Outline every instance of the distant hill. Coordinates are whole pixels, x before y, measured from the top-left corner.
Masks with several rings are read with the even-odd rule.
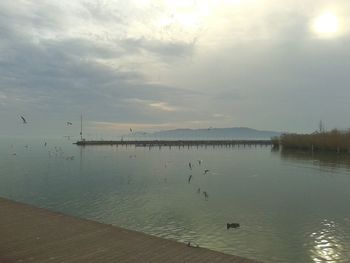
[[[151,133],[140,132],[136,132],[131,135],[124,136],[124,138],[135,139],[146,139],[173,140],[177,140],[214,139],[235,139],[239,140],[250,139],[269,139],[272,137],[281,135],[281,132],[272,131],[258,130],[250,128],[242,127],[236,127],[232,128],[221,128],[199,129],[178,129],[172,130],[162,131]]]

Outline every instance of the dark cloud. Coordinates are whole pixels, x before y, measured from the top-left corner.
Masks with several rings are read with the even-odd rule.
[[[126,55],[119,50],[101,46],[96,43],[82,39],[48,40],[43,40],[39,42],[32,42],[17,36],[18,32],[2,42],[6,47],[7,52],[0,57],[0,69],[1,73],[0,84],[2,93],[11,98],[11,102],[2,105],[4,111],[28,112],[32,115],[47,115],[43,117],[56,120],[73,116],[78,116],[81,111],[92,120],[102,120],[118,122],[139,122],[146,119],[151,123],[159,123],[169,118],[161,112],[157,112],[145,104],[136,106],[126,102],[127,99],[136,98],[153,102],[161,101],[181,105],[184,91],[173,87],[153,84],[148,84],[146,79],[136,71],[125,71],[102,63],[97,59],[108,58],[117,58]],[[176,120],[177,112],[170,119]]]

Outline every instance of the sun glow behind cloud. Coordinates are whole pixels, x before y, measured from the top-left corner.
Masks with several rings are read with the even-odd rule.
[[[197,2],[193,1],[168,1],[163,1],[164,15],[158,19],[158,23],[155,23],[162,27],[168,27],[176,26],[180,27],[180,31],[183,30],[188,31],[192,31],[197,29],[205,24],[206,17],[210,15],[211,11],[210,6],[210,0],[205,0]]]
[[[323,37],[333,37],[339,34],[340,32],[340,25],[339,18],[333,13],[328,11],[322,14],[316,18],[313,22],[312,26],[313,30],[318,36]]]

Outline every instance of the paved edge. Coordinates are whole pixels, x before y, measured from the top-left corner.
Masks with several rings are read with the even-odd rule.
[[[255,263],[260,262],[203,248],[193,248],[172,240],[165,239],[135,231],[90,220],[75,217],[25,204],[0,197],[0,263],[27,262],[133,262],[209,262]]]

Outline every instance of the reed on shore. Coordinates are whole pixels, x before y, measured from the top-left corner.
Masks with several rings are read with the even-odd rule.
[[[311,134],[283,134],[278,138],[271,138],[272,142],[275,146],[279,145],[286,149],[299,149],[315,151],[320,150],[327,151],[346,152],[350,152],[350,130],[345,132],[334,129],[332,131],[326,132],[315,132]]]

